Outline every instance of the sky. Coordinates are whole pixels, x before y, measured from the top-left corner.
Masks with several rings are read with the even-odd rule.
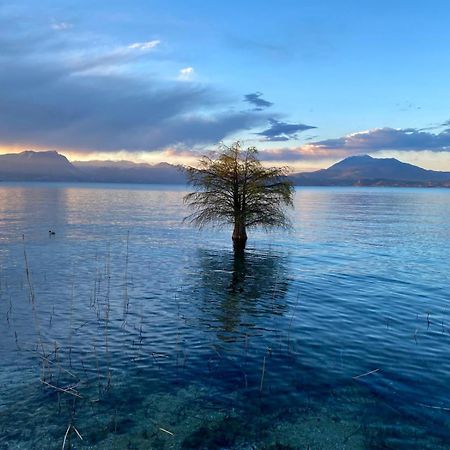
[[[446,1],[361,0],[267,1],[132,0],[126,1],[104,0],[17,0],[10,2],[0,1],[0,153],[18,152],[26,149],[59,151],[72,160],[107,159],[143,162],[191,162],[221,142],[229,143],[240,139],[245,146],[256,146],[266,164],[284,164],[303,171],[323,168],[349,155],[369,154],[375,157],[392,157],[435,170],[450,170],[450,4]]]

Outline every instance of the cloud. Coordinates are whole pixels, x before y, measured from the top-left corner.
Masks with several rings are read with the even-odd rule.
[[[450,128],[446,129],[439,133],[433,133],[413,128],[398,129],[387,127],[353,133],[340,138],[317,141],[311,144],[316,148],[324,150],[344,150],[350,153],[373,152],[389,150],[406,151],[450,151]]]
[[[184,148],[180,148],[174,147],[175,148],[171,148],[165,149],[162,153],[162,155],[169,158],[197,158],[201,156],[202,154]]]
[[[269,119],[270,127],[263,131],[255,134],[262,136],[265,140],[263,141],[280,142],[286,141],[294,139],[298,139],[298,133],[308,130],[317,128],[318,127],[302,124],[293,124],[282,122],[272,118]]]
[[[58,31],[62,31],[67,30],[73,28],[73,24],[64,21],[62,22],[53,23],[51,26],[52,29]]]
[[[273,103],[266,100],[262,98],[263,93],[259,92],[253,92],[255,93],[250,93],[245,95],[243,100],[255,106],[257,110],[261,110],[265,108],[269,107],[273,105]]]
[[[79,72],[108,69],[114,67],[123,66],[134,62],[144,57],[154,50],[160,44],[160,40],[155,40],[151,41],[134,43],[129,45],[110,48],[101,47],[82,51],[77,51],[67,52],[65,59],[67,64],[71,66],[71,70]]]
[[[150,41],[142,42],[138,42],[128,45],[128,48],[132,50],[141,50],[145,51],[146,50],[150,50],[155,48],[161,43],[160,40],[152,40]]]
[[[138,42],[105,50],[104,42],[98,47],[88,45],[88,37],[57,33],[40,29],[21,32],[12,26],[0,29],[0,42],[2,49],[0,56],[0,96],[2,106],[0,110],[0,143],[4,145],[72,150],[80,152],[108,152],[121,150],[136,151],[155,151],[177,145],[194,146],[215,143],[239,132],[262,126],[269,118],[259,111],[235,111],[226,94],[209,85],[175,82],[134,69],[134,58],[152,51],[159,45],[159,41]],[[102,70],[128,63],[127,71]]]
[[[289,161],[335,159],[344,158],[351,155],[367,153],[374,153],[384,151],[421,151],[444,152],[450,151],[450,127],[438,133],[425,132],[421,129],[409,128],[401,129],[387,128],[388,127],[353,133],[339,138],[323,140],[308,143],[295,148],[283,148],[261,151],[261,159],[269,161]]]
[[[181,69],[178,76],[178,79],[184,81],[191,81],[195,73],[194,68],[192,67],[187,67]]]

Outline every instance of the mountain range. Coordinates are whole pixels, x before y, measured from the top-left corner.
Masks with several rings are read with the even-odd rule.
[[[124,183],[185,184],[185,177],[178,167],[167,163],[160,163],[155,165],[145,164],[138,164],[127,161],[105,161],[71,162],[64,156],[54,151],[42,151],[38,152],[29,150],[20,153],[0,155],[0,181],[66,181],[89,182]]]
[[[0,155],[0,181],[64,181],[87,182],[128,183],[168,184],[184,184],[186,180],[179,166],[163,163],[152,165],[143,163],[139,164],[127,161],[103,161],[71,162],[64,156],[54,151],[46,151],[38,152],[29,150],[20,153]],[[405,163],[393,158],[376,158],[366,155],[348,157],[328,168],[312,172],[294,173],[290,176],[295,185],[304,186],[407,186],[430,187],[437,186],[450,187],[450,172],[444,172],[429,170]]]

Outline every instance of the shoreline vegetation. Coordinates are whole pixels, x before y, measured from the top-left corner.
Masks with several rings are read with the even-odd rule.
[[[27,199],[20,209],[14,198],[4,211],[6,238],[0,256],[0,317],[2,370],[0,374],[0,449],[71,450],[89,448],[100,450],[187,449],[285,450],[303,448],[326,449],[408,448],[445,449],[450,439],[446,400],[438,384],[438,400],[428,395],[423,379],[421,397],[407,389],[418,373],[406,374],[403,355],[409,368],[419,357],[428,366],[427,375],[444,370],[447,359],[448,315],[442,286],[433,288],[433,303],[413,305],[410,299],[425,298],[434,279],[422,273],[423,290],[401,276],[420,266],[411,258],[402,266],[405,247],[435,276],[443,277],[428,264],[427,251],[436,259],[444,249],[428,238],[425,248],[409,250],[413,234],[394,226],[407,224],[380,206],[405,208],[405,218],[428,214],[436,220],[431,225],[419,220],[412,225],[416,235],[435,238],[443,228],[434,215],[444,210],[438,205],[425,213],[417,204],[409,210],[398,192],[396,198],[325,198],[319,205],[304,197],[295,211],[302,215],[299,241],[290,236],[282,253],[270,243],[247,249],[244,255],[228,250],[223,240],[212,251],[209,244],[199,245],[197,234],[180,225],[181,235],[173,234],[183,214],[178,207],[183,193],[171,194],[169,204],[159,193],[149,202],[147,191],[130,207],[130,196],[122,193],[125,204],[109,193],[83,193],[86,197],[73,195],[70,210],[56,206],[54,197]],[[384,245],[374,226],[386,219],[393,239]],[[384,273],[378,263],[388,256],[398,275]],[[298,241],[302,250],[294,259],[292,254]],[[430,208],[433,202],[423,201],[420,206]],[[141,223],[132,215],[140,209]],[[339,249],[339,254],[330,255],[330,248]],[[28,230],[26,235],[17,235],[17,230]],[[319,223],[316,215],[328,219]]]
[[[25,442],[30,448],[63,450],[89,448],[118,450],[125,449],[240,449],[257,448],[269,450],[307,448],[327,449],[332,448],[361,449],[394,443],[397,437],[395,423],[403,419],[369,390],[364,378],[378,376],[379,368],[339,381],[334,385],[321,387],[321,396],[312,395],[322,381],[304,382],[303,391],[295,403],[273,408],[272,397],[278,390],[274,369],[281,365],[287,376],[297,378],[300,344],[290,333],[301,299],[300,292],[287,317],[288,326],[282,327],[273,322],[273,342],[262,351],[257,342],[260,336],[247,332],[238,339],[235,352],[227,353],[226,341],[202,342],[202,347],[209,350],[204,360],[193,359],[194,347],[182,336],[189,320],[187,298],[180,299],[181,290],[172,296],[177,311],[174,337],[169,347],[157,350],[149,339],[148,323],[133,297],[133,289],[138,281],[129,277],[130,233],[126,233],[118,253],[108,243],[103,251],[95,254],[95,270],[90,276],[91,294],[82,300],[77,291],[81,286],[73,267],[66,294],[68,305],[59,311],[44,302],[36,287],[35,275],[26,240],[23,235],[23,276],[21,284],[33,323],[35,341],[25,341],[15,327],[17,302],[9,294],[12,288],[3,272],[0,277],[0,300],[9,302],[4,319],[14,337],[17,356],[24,355],[35,367],[28,367],[34,378],[27,377],[21,384],[21,400],[17,403],[14,384],[0,407],[0,449],[22,448]],[[283,316],[287,307],[284,297],[287,287],[281,276],[283,269],[275,258],[263,272],[250,252],[246,259],[241,254],[232,256],[232,275],[228,289],[233,298],[249,301],[248,291],[257,296],[262,313],[275,318]],[[439,440],[417,430],[410,443],[433,443],[435,449],[443,448]],[[80,321],[75,314],[80,307],[89,309],[91,316]],[[215,291],[220,292],[222,281],[210,280]],[[97,331],[83,336],[86,326]],[[392,427],[385,427],[386,417],[390,417]],[[117,338],[123,342],[117,349]],[[46,279],[39,275],[40,284]],[[122,281],[116,278],[121,271]],[[223,386],[224,378],[231,377]],[[111,340],[116,342],[111,349]]]

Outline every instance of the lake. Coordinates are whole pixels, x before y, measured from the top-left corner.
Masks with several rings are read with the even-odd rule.
[[[183,222],[185,187],[73,184],[0,184],[0,449],[108,449],[336,449],[437,449],[450,447],[450,275],[450,189],[339,188],[297,188],[292,232],[251,232],[245,257],[233,257],[230,229],[196,229]]]

